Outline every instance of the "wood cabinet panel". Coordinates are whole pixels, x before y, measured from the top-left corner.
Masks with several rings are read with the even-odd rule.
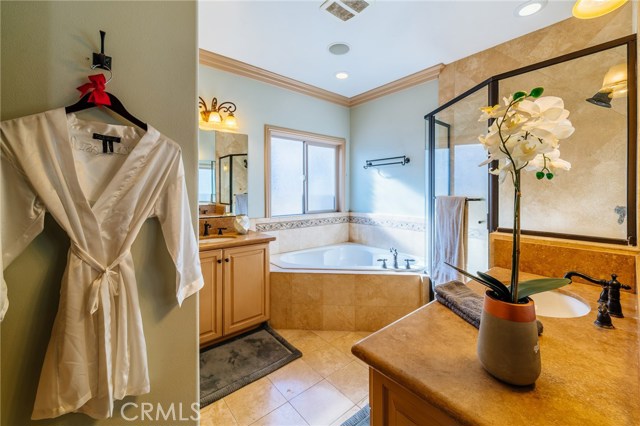
[[[240,247],[224,250],[224,329],[225,334],[233,333],[265,321],[269,318],[269,289],[268,248],[266,244]]]
[[[455,420],[438,408],[424,400],[405,388],[374,369],[370,367],[371,421],[371,426],[454,426],[458,424]]]
[[[230,248],[200,251],[201,266],[205,284],[199,295],[199,306],[200,346],[205,346],[226,337],[237,333],[268,320],[270,307],[269,298],[270,293],[269,278],[269,253],[268,244],[255,244]]]
[[[223,270],[222,265],[222,250],[212,250],[200,253],[200,260],[204,282],[204,286],[199,293],[199,310],[200,344],[204,345],[218,338],[222,337],[223,329],[222,319],[223,287],[222,274]]]

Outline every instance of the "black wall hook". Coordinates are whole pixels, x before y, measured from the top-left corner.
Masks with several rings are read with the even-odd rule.
[[[112,57],[105,55],[104,50],[105,38],[106,32],[101,30],[100,29],[101,45],[101,52],[99,53],[93,52],[93,60],[92,69],[99,68],[111,71],[112,69]]]

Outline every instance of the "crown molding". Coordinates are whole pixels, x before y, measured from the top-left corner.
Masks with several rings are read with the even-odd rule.
[[[439,64],[350,98],[268,71],[203,49],[199,49],[199,60],[200,64],[250,78],[337,104],[343,106],[352,107],[395,92],[429,81],[437,79],[441,70],[445,65]]]
[[[443,64],[439,64],[386,84],[353,97],[349,98],[349,106],[353,107],[380,97],[388,95],[408,88],[420,84],[437,79],[444,66]]]
[[[200,64],[208,66],[250,78],[321,99],[344,106],[349,106],[349,98],[334,93],[272,72],[202,49],[199,49],[199,60]]]

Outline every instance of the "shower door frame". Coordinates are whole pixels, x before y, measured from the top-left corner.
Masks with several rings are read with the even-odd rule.
[[[522,230],[521,234],[631,246],[637,246],[637,72],[636,68],[637,56],[637,35],[633,34],[628,36],[560,56],[491,77],[452,99],[424,116],[427,123],[427,138],[428,190],[428,219],[430,223],[427,250],[429,257],[429,274],[433,269],[433,249],[435,230],[434,226],[435,210],[435,136],[436,114],[463,100],[481,89],[488,88],[487,105],[496,105],[499,101],[499,82],[505,79],[614,48],[626,45],[628,85],[627,110],[627,238],[623,239],[528,230]],[[488,182],[488,215],[487,222],[488,232],[511,232],[511,229],[499,227],[499,184],[497,175],[490,175]],[[488,165],[488,170],[497,167],[497,161]]]

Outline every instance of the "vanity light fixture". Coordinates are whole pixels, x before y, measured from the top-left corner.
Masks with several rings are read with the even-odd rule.
[[[586,101],[599,106],[607,108],[611,108],[611,99],[626,97],[628,92],[627,79],[627,63],[621,63],[614,66],[610,67],[605,75],[601,89],[596,94],[590,98],[586,99]]]
[[[211,105],[211,109],[207,108],[206,102],[204,101],[202,97],[199,97],[199,107],[200,111],[199,128],[203,130],[213,130],[221,126],[231,128],[237,128],[237,120],[233,113],[236,111],[236,105],[231,102],[223,102],[218,105],[217,98],[213,97]],[[221,113],[227,114],[223,120]]]
[[[580,19],[590,19],[599,17],[609,13],[617,9],[626,3],[628,0],[577,0],[574,5],[572,11],[573,16]]]
[[[610,92],[613,99],[617,98],[626,97],[628,91],[627,82],[627,64],[623,62],[609,68],[603,80],[603,85],[600,91],[603,92]]]
[[[530,0],[517,6],[515,11],[515,15],[519,17],[523,17],[530,16],[542,10],[547,4],[547,0]]]

